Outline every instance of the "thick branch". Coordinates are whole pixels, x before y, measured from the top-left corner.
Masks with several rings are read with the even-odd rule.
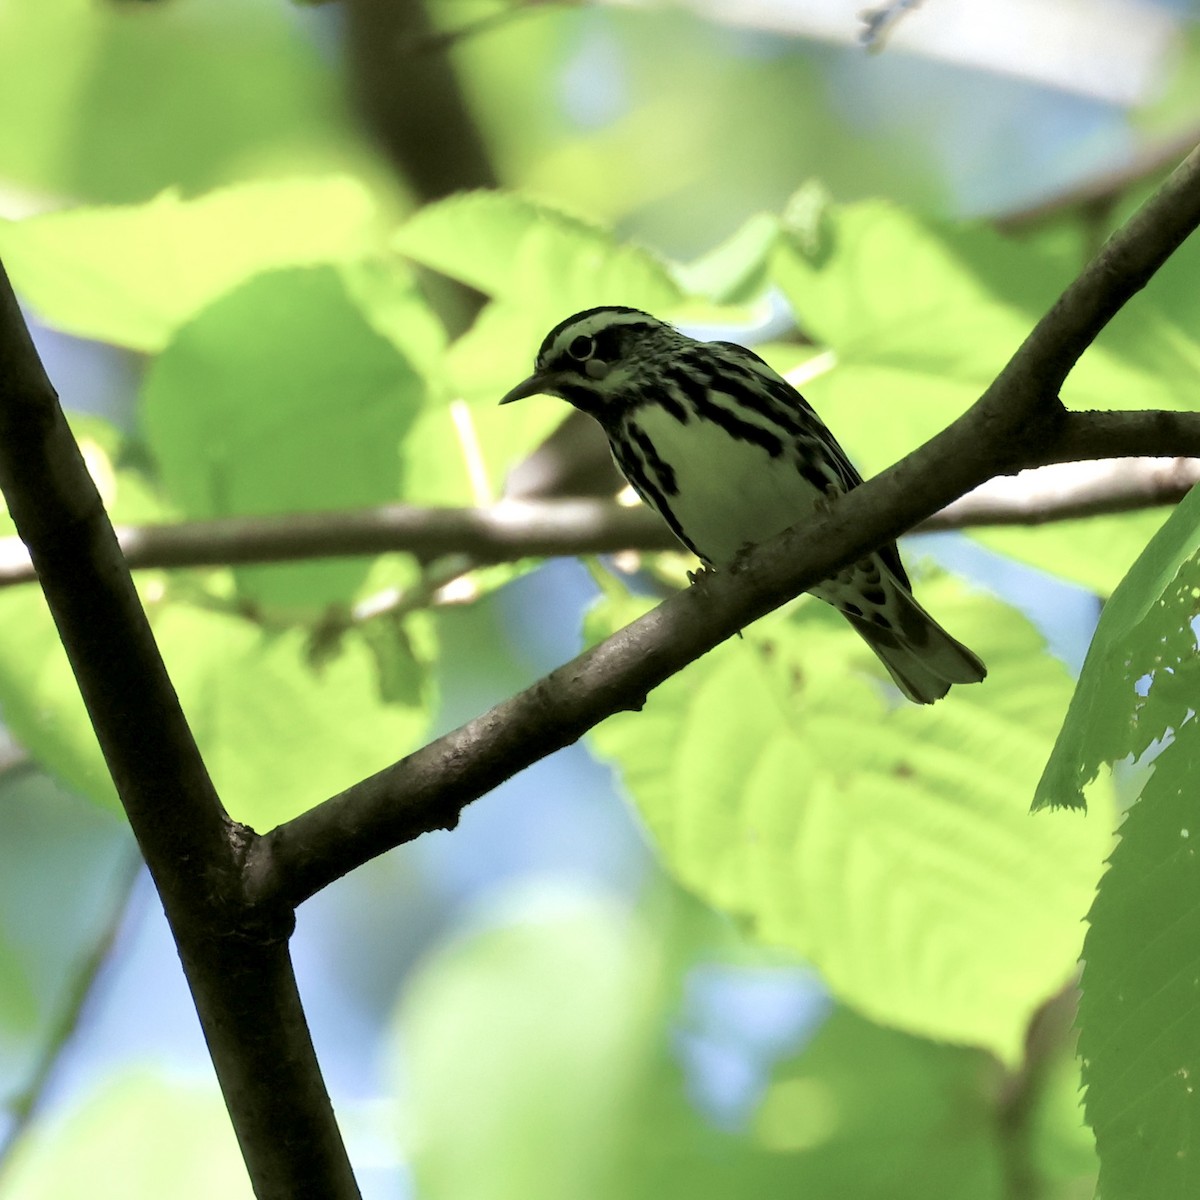
[[[352,1198],[358,1194],[319,1071],[296,990],[286,944],[293,917],[289,909],[247,905],[241,886],[242,851],[248,832],[228,819],[213,788],[153,638],[105,511],[27,332],[6,276],[0,267],[0,483],[19,534],[27,545],[118,792],[164,904],[256,1193],[261,1198]]]
[[[463,806],[523,768],[575,740],[610,713],[639,707],[650,690],[747,624],[919,522],[993,476],[1046,458],[1075,428],[1057,398],[1066,374],[1107,322],[1200,223],[1200,151],[1195,151],[1156,194],[1109,242],[1030,334],[991,387],[962,418],[892,468],[836,501],[826,513],[756,549],[736,570],[709,576],[524,691],[404,759],[281,826],[257,842],[247,864],[250,885],[265,895],[282,895],[295,903],[381,852],[431,829],[453,827]]]

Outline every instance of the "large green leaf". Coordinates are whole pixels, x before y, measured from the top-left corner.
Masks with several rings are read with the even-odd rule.
[[[386,662],[364,632],[352,631],[314,660],[311,645],[301,629],[272,634],[241,618],[178,604],[167,604],[154,614],[154,630],[181,701],[216,787],[231,814],[259,829],[271,828],[411,752],[426,729],[432,694],[424,663],[403,643]],[[429,639],[422,626],[421,641]]]
[[[603,304],[621,304],[663,313],[679,303],[682,294],[663,261],[646,249],[619,241],[610,231],[515,193],[480,191],[457,196],[426,206],[400,228],[393,242],[408,257],[461,280],[494,297],[470,329],[452,345],[446,364],[451,392],[473,404],[471,419],[494,495],[508,468],[530,451],[561,421],[566,412],[561,402],[540,398],[500,412],[495,402],[531,371],[537,350],[550,328],[575,311]],[[451,444],[449,415],[435,418],[423,431],[434,435],[435,442],[410,451],[427,466],[434,446]]]
[[[521,195],[479,190],[427,205],[405,223],[395,235],[394,246],[408,257],[471,285],[495,298],[471,330],[454,344],[448,365],[456,393],[491,404],[531,370],[535,352],[551,326],[577,310],[604,304],[619,304],[659,311],[675,306],[682,296],[665,263],[648,250],[617,239],[610,231]]]
[[[119,806],[74,679],[40,589],[34,583],[0,590],[0,717],[23,746],[72,790],[118,811]],[[171,516],[142,478],[123,464],[124,444],[117,431],[99,419],[74,417],[71,423],[86,463],[113,521],[163,521]],[[0,509],[0,536],[15,537],[15,528],[7,512]]]
[[[140,201],[171,181],[194,193],[254,171],[261,174],[310,173],[364,163],[368,151],[348,114],[335,74],[312,39],[300,36],[286,6],[231,0],[144,5],[96,4],[88,0],[41,0],[0,5],[0,97],[5,111],[22,113],[0,131],[0,169],[7,181],[41,196],[70,196],[101,203]]]
[[[398,229],[393,245],[407,256],[493,296],[523,299],[541,311],[552,301],[567,317],[574,309],[604,304],[623,304],[651,309],[669,306],[681,296],[664,262],[647,249],[618,241],[610,231],[522,195],[495,191],[479,191],[451,197],[424,207]]]
[[[1193,622],[1200,612],[1200,489],[1193,489],[1155,536],[1104,607],[1066,718],[1036,791],[1035,806],[1085,807],[1084,787],[1098,776],[1100,765],[1143,754],[1157,740],[1179,730],[1194,707],[1198,660]]]
[[[766,282],[770,263],[780,239],[780,220],[774,214],[758,213],[750,217],[729,237],[698,260],[676,270],[676,274],[688,294],[709,296],[720,302],[733,303],[750,300],[760,295]]]
[[[71,333],[149,352],[163,349],[176,329],[217,297],[259,272],[273,268],[354,261],[378,243],[376,203],[362,183],[347,176],[298,180],[243,183],[185,201],[175,189],[141,205],[68,210],[14,222],[0,222],[0,253],[17,290],[45,322]]]
[[[198,518],[239,514],[280,513],[366,506],[396,499],[400,490],[401,440],[423,403],[425,385],[398,350],[369,325],[333,268],[313,268],[260,275],[214,302],[181,330],[151,368],[143,394],[144,426],[167,492],[186,515]],[[333,602],[347,602],[365,576],[369,561],[351,559],[238,569],[238,590],[249,599],[301,612]]]
[[[1194,716],[1179,728],[1174,742],[1161,753],[1141,797],[1128,814],[1089,918],[1079,1020],[1088,1119],[1095,1131],[1101,1164],[1100,1189],[1106,1200],[1190,1200],[1200,1188],[1200,1117],[1196,1089],[1200,1074],[1200,873],[1197,869],[1197,780],[1200,776],[1200,741]],[[1191,672],[1190,697],[1195,702],[1195,672]]]
[[[38,762],[70,789],[108,807],[119,809],[118,801],[62,645],[39,588],[33,585],[0,592],[0,716],[9,730]],[[6,518],[4,525],[6,533],[13,528]]]
[[[1028,815],[1028,799],[1069,696],[1069,681],[1028,624],[1011,609],[981,597],[964,598],[927,585],[920,592],[936,614],[986,659],[990,678],[981,686],[960,687],[932,708],[886,703],[872,655],[824,605],[807,601],[793,617],[771,616],[654,691],[642,713],[612,716],[591,735],[597,752],[615,765],[670,871],[708,901],[747,920],[763,939],[790,947],[813,962],[838,996],[880,1022],[933,1037],[987,1046],[1010,1062],[1017,1056],[1031,1011],[1066,980],[1079,953],[1080,917],[1087,906],[1109,838],[1109,822],[1062,814],[1048,821]],[[630,613],[622,606],[592,622],[595,634],[622,622]]]
[[[406,652],[406,687],[397,690],[395,654],[388,664],[364,636],[353,631],[315,662],[302,630],[273,634],[239,617],[162,599],[162,584],[148,578],[150,612],[155,635],[204,759],[228,809],[238,818],[265,830],[410,752],[427,726],[430,695],[424,661]],[[6,725],[38,761],[77,792],[106,805],[116,806],[115,794],[73,676],[40,592],[30,587],[0,595],[0,619],[6,632],[0,640],[0,709]]]
[[[227,805],[241,818],[263,829],[293,815],[410,751],[426,728],[432,695],[426,667],[434,655],[432,629],[417,615],[400,627],[385,627],[386,618],[355,628],[325,647],[298,629],[276,634],[242,617],[192,603],[193,584],[169,585],[160,574],[139,573],[138,584],[158,642],[202,752]],[[117,800],[79,692],[40,590],[31,585],[0,590],[0,715],[15,737],[53,774],[81,795],[116,809]],[[121,443],[113,431],[94,419],[75,425],[111,515],[118,521],[164,517],[138,476],[120,465]],[[12,531],[10,518],[2,516],[0,531]]]
[[[1068,278],[1061,262],[1006,240],[983,226],[954,226],[921,219],[891,205],[874,200],[825,212],[819,242],[783,240],[777,248],[772,274],[789,299],[802,327],[838,355],[837,374],[847,374],[857,383],[857,371],[870,372],[854,389],[886,415],[893,407],[892,386],[912,387],[942,381],[944,392],[932,392],[924,403],[936,406],[939,424],[974,400],[1000,370]],[[861,404],[855,416],[863,420]]]
[[[1074,274],[1076,263],[1042,245],[1006,239],[988,227],[934,222],[882,202],[870,201],[826,211],[818,239],[780,241],[772,273],[790,300],[804,329],[837,352],[840,371],[874,368],[876,385],[910,374],[950,381],[964,404],[976,398],[1001,369]],[[1200,258],[1200,248],[1187,245],[1161,280],[1156,279],[1084,355],[1069,377],[1062,396],[1069,405],[1082,408],[1196,407],[1195,374],[1200,361],[1200,340],[1188,315],[1200,306],[1186,286]],[[874,402],[885,408],[890,398],[887,391]]]

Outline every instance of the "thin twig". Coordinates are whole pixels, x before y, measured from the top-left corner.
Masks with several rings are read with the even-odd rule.
[[[859,41],[870,53],[880,52],[885,46],[887,38],[900,19],[918,7],[923,0],[893,0],[893,2],[860,12],[859,18],[863,23],[863,27],[859,34]]]
[[[400,505],[342,512],[296,514],[116,528],[118,540],[130,568],[188,568],[405,552],[440,565],[427,584],[406,593],[405,610],[424,605],[449,582],[477,566],[530,558],[676,549],[679,544],[659,518],[642,506],[628,507],[612,501],[582,500],[502,501],[486,508],[428,508]],[[1177,503],[1200,477],[1200,459],[1148,457],[1081,462],[1092,450],[1108,452],[1123,445],[1144,455],[1191,448],[1200,455],[1200,414],[1135,412],[1095,418],[1074,440],[1063,439],[1057,453],[1070,452],[1077,459],[992,480],[918,525],[914,533],[997,525],[1036,525]],[[37,580],[25,546],[16,538],[0,539],[0,589]]]

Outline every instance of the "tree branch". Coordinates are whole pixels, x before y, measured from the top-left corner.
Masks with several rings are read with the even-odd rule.
[[[250,832],[230,820],[216,795],[154,641],[106,513],[28,334],[6,275],[0,267],[0,483],[19,534],[27,545],[122,804],[164,904],[248,1170],[259,1198],[357,1198],[357,1190],[311,1044],[286,949],[294,914],[286,907],[247,904],[242,888],[242,857]]]
[[[1163,458],[1105,459],[1093,462],[1069,462],[1028,469],[1014,476],[997,476],[916,526],[914,533],[991,526],[1038,526],[1053,522],[1116,514],[1178,503],[1200,479],[1200,458]]]
[[[641,505],[628,508],[611,500],[503,501],[489,508],[428,508],[400,505],[353,511],[236,518],[161,525],[115,527],[118,540],[129,568],[190,568],[408,552],[425,562],[451,555],[465,555],[477,565],[528,558],[678,549],[678,542],[659,518]],[[991,480],[914,527],[914,533],[999,525],[1038,525],[1177,503],[1200,478],[1200,458],[1137,457],[1058,463]],[[1089,443],[1106,450],[1120,443],[1158,451],[1192,447],[1200,456],[1200,414],[1145,413],[1091,414],[1098,421],[1089,432],[1066,420],[1072,436],[1062,442],[1062,450],[1082,459]],[[0,539],[0,588],[32,582],[38,577],[20,538]]]
[[[462,807],[525,767],[574,741],[610,713],[639,708],[651,689],[746,625],[918,523],[991,477],[1063,455],[1062,448],[1076,446],[1090,424],[1068,415],[1057,398],[1068,372],[1103,327],[1200,223],[1200,153],[1197,149],[1113,237],[1037,325],[981,399],[953,424],[890,469],[835,501],[827,511],[760,547],[730,572],[710,574],[594,648],[474,720],[256,840],[247,861],[248,885],[254,894],[297,903],[365,861],[428,830],[454,827]]]

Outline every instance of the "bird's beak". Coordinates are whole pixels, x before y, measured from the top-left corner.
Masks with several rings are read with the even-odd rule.
[[[512,389],[498,402],[502,405],[538,394],[554,395],[555,378],[551,375],[546,373],[535,373]]]

